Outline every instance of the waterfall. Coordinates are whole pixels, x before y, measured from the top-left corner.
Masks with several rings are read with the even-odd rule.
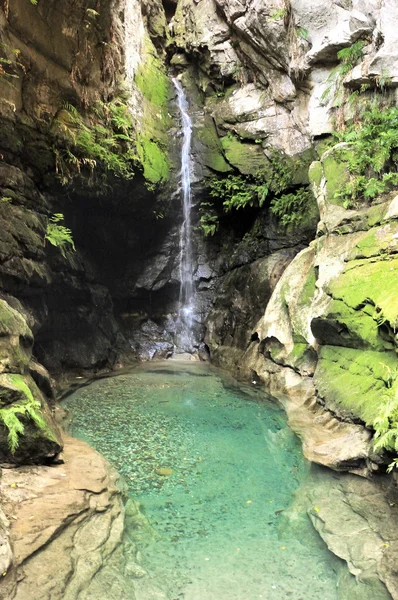
[[[188,104],[181,83],[174,77],[172,80],[177,92],[179,109],[181,114],[183,138],[181,153],[181,188],[183,211],[183,220],[180,230],[180,257],[179,261],[180,279],[179,307],[176,325],[176,351],[193,352],[192,330],[193,320],[194,298],[192,244],[191,235],[191,210],[192,206],[191,177],[192,168],[190,155],[192,131],[192,121],[188,112]]]

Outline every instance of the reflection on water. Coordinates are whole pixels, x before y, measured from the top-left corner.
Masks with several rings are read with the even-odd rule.
[[[131,494],[141,501],[146,515],[160,536],[141,548],[143,566],[148,570],[154,583],[173,600],[338,600],[337,573],[341,564],[327,549],[310,524],[305,510],[295,499],[295,492],[310,475],[309,465],[302,456],[299,442],[286,426],[284,413],[261,393],[241,386],[205,364],[153,363],[122,375],[99,380],[75,392],[67,399],[66,406],[73,414],[73,435],[84,439],[106,456],[125,477]],[[138,596],[140,600],[154,600],[149,596]]]

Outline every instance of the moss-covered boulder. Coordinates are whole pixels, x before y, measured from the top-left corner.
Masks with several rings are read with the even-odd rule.
[[[0,462],[15,464],[36,464],[50,461],[62,450],[62,442],[60,433],[45,399],[30,374],[31,355],[33,342],[33,335],[22,314],[13,308],[4,300],[0,299]]]
[[[338,346],[325,345],[320,348],[318,356],[318,365],[315,373],[314,380],[320,398],[325,402],[329,408],[342,417],[361,421],[371,428],[379,416],[382,406],[386,404],[398,387],[395,381],[396,377],[397,361],[396,354],[387,352],[349,348]]]
[[[303,440],[304,452],[309,459],[334,468],[353,470],[366,475],[385,459],[379,450],[396,450],[398,425],[398,276],[398,224],[394,199],[374,206],[366,206],[355,211],[347,211],[341,225],[325,235],[320,235],[290,263],[275,288],[264,314],[253,328],[251,341],[239,360],[241,372],[256,374],[286,405],[291,423]],[[321,173],[318,162],[312,168],[314,180]],[[369,443],[374,433],[378,444]]]
[[[54,421],[50,410],[33,380],[30,376],[26,375],[3,373],[0,377],[0,462],[15,464],[39,464],[50,462],[62,450],[62,440],[57,426]]]

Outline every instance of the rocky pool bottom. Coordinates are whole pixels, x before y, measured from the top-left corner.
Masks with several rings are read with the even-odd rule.
[[[138,546],[141,565],[148,575],[144,578],[138,572],[135,587],[136,600],[257,600],[386,600],[392,597],[380,581],[375,566],[391,543],[375,533],[358,506],[351,511],[345,492],[340,491],[342,476],[309,463],[302,457],[300,442],[287,426],[284,413],[276,403],[254,387],[243,385],[205,363],[145,363],[128,373],[100,379],[71,393],[64,405],[73,415],[73,435],[86,441],[106,457],[124,477],[132,497],[138,500],[153,529],[142,532],[126,531]],[[375,493],[372,484],[354,476],[347,476],[351,485],[370,485],[368,496],[373,500]],[[357,579],[349,573],[346,563],[329,551],[313,524],[337,554],[347,560]],[[374,547],[374,552],[360,554],[361,543]],[[343,548],[333,541],[344,528]],[[327,513],[335,507],[338,516]],[[369,500],[362,494],[363,506]]]

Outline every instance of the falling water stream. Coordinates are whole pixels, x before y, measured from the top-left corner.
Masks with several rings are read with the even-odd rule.
[[[192,206],[191,175],[192,171],[191,156],[192,121],[188,112],[188,104],[181,83],[175,77],[172,80],[177,92],[178,104],[182,122],[183,141],[181,151],[181,187],[183,211],[183,220],[180,231],[180,285],[179,308],[176,325],[176,352],[193,352],[192,332],[194,291],[193,286],[193,266],[191,230],[191,212]]]
[[[65,403],[73,416],[73,434],[87,441],[109,459],[127,481],[130,495],[139,500],[155,532],[154,537],[137,541],[143,566],[149,575],[135,582],[136,600],[344,600],[354,598],[342,594],[339,585],[340,573],[346,570],[342,562],[330,553],[310,523],[307,512],[313,501],[320,507],[325,499],[323,486],[311,502],[303,490],[314,490],[319,476],[330,480],[337,475],[310,465],[302,456],[300,443],[287,426],[284,412],[262,392],[240,384],[205,363],[146,363],[127,373],[99,380],[73,393]],[[369,600],[370,596],[361,595],[354,597]]]

